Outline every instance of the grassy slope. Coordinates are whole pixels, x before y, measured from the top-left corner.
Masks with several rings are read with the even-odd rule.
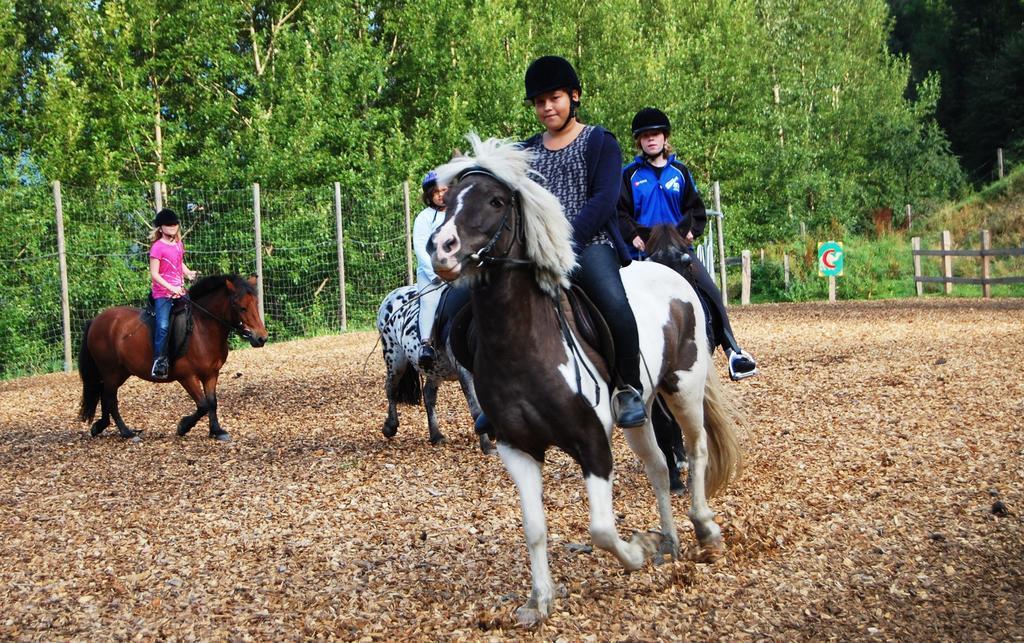
[[[939,249],[941,230],[950,230],[955,247],[980,248],[980,229],[989,229],[995,248],[1020,247],[1024,242],[1024,165],[1002,180],[989,185],[959,202],[949,204],[915,219],[912,234],[904,230],[869,236],[846,235],[842,240],[847,254],[845,275],[837,280],[837,294],[840,299],[883,299],[915,296],[910,237],[921,236],[923,248]],[[780,301],[807,301],[827,298],[828,280],[817,275],[817,242],[826,240],[827,234],[819,239],[812,235],[807,238],[765,248],[766,260],[762,265],[759,250],[753,250],[752,283],[752,301],[757,302]],[[1024,257],[992,259],[992,276],[1024,276]],[[954,262],[954,276],[980,276],[980,260],[958,257]],[[731,267],[728,277],[730,301],[740,302],[740,270]],[[992,287],[993,296],[1024,296],[1024,285]],[[922,261],[924,275],[941,276],[940,259],[925,257]],[[980,295],[980,286],[955,285],[954,296],[976,297]],[[791,282],[788,289],[783,286],[782,253],[790,256]],[[925,294],[942,293],[941,284],[925,284]]]

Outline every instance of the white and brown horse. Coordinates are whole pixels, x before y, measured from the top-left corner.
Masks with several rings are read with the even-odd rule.
[[[564,315],[563,291],[575,266],[568,223],[556,198],[530,178],[529,153],[514,144],[470,135],[474,156],[458,158],[438,169],[440,181],[450,185],[446,220],[433,237],[431,249],[435,272],[444,279],[468,281],[476,330],[470,350],[478,400],[495,430],[499,454],[519,490],[525,533],[531,562],[532,590],[529,601],[516,612],[521,625],[533,625],[548,617],[554,593],[547,557],[547,539],[541,468],[547,448],[556,445],[575,459],[583,471],[590,509],[590,533],[594,544],[613,553],[627,570],[636,570],[660,550],[678,554],[679,543],[671,508],[667,468],[649,422],[644,427],[622,430],[629,445],[642,461],[655,494],[660,518],[660,533],[635,534],[627,543],[617,533],[612,501],[612,414],[607,366],[599,354],[581,341],[572,314]],[[692,480],[690,517],[706,560],[721,556],[723,537],[705,498],[726,485],[738,467],[740,455],[730,415],[708,353],[703,311],[692,288],[682,277],[664,266],[644,261],[622,270],[622,277],[638,326],[643,363],[644,395],[649,410],[655,393],[661,394],[684,432]]]

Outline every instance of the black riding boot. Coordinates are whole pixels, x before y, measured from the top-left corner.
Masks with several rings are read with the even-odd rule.
[[[723,329],[721,344],[728,358],[728,365],[730,377],[733,381],[738,381],[758,374],[757,366],[753,356],[740,348],[730,329]]]
[[[418,357],[418,364],[421,371],[425,371],[429,370],[433,367],[436,360],[436,352],[430,343],[423,343],[421,346]]]
[[[151,374],[152,377],[163,380],[168,378],[169,366],[169,362],[165,348],[158,354],[153,363]]]
[[[616,419],[616,424],[623,428],[633,428],[645,426],[648,418],[645,405],[638,389],[630,385],[626,385],[615,389],[612,400],[612,404]]]

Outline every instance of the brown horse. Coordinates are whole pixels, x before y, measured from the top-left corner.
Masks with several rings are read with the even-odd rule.
[[[153,358],[151,331],[144,319],[145,312],[137,308],[123,306],[107,309],[86,324],[79,356],[79,369],[83,387],[79,417],[84,423],[93,420],[97,404],[101,404],[101,418],[92,424],[90,432],[94,437],[103,432],[112,417],[122,437],[138,441],[138,433],[127,427],[118,410],[117,390],[132,375],[153,382],[179,381],[198,406],[195,413],[182,417],[177,426],[177,434],[182,437],[205,415],[209,414],[210,438],[230,442],[230,437],[218,422],[216,389],[219,372],[228,357],[228,336],[235,331],[257,348],[266,344],[268,334],[259,313],[254,278],[247,280],[234,274],[204,277],[189,289],[194,325],[187,351],[172,363],[167,380],[156,380],[150,375]]]

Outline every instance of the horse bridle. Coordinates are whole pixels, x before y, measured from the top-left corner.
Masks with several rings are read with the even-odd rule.
[[[210,317],[223,325],[232,331],[237,333],[242,338],[250,342],[253,336],[251,330],[246,327],[240,320],[236,323],[231,323],[216,315],[193,299],[188,299],[189,304],[198,308]]]
[[[494,264],[500,264],[512,267],[518,266],[522,267],[534,265],[532,260],[512,258],[507,256],[518,241],[525,247],[525,232],[521,199],[519,191],[515,189],[492,172],[479,166],[473,166],[459,173],[456,178],[456,183],[461,182],[465,177],[473,175],[481,175],[492,179],[511,192],[513,205],[512,209],[507,209],[494,233],[485,245],[473,253],[469,254],[466,258],[478,262],[478,267],[483,267]],[[506,230],[513,230],[515,236],[501,256],[490,255]],[[515,215],[515,230],[509,226],[509,217],[513,211]]]

